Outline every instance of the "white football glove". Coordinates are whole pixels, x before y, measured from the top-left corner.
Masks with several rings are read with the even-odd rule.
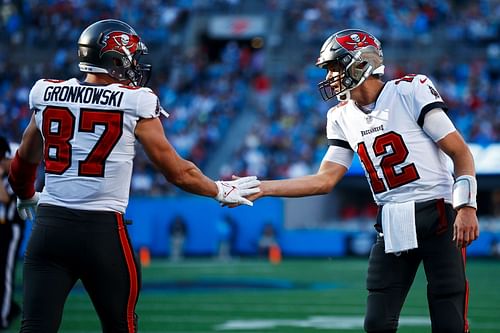
[[[260,182],[256,176],[249,176],[247,177],[243,177],[235,180],[229,181],[217,181],[215,182],[218,188],[218,193],[214,198],[222,204],[244,204],[249,206],[253,206],[253,202],[243,197],[260,192],[260,187],[259,189]]]
[[[26,199],[17,199],[17,209],[20,217],[24,220],[28,219],[33,220],[36,214],[37,207],[39,199],[39,192],[35,192],[35,193],[32,198]]]

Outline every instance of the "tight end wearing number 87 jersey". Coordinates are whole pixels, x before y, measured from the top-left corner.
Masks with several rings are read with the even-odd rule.
[[[431,80],[422,75],[409,75],[402,79],[386,82],[371,112],[367,113],[352,100],[340,103],[328,112],[327,134],[330,144],[350,149],[358,153],[377,204],[381,205],[393,201],[397,198],[397,202],[416,201],[443,198],[450,203],[453,180],[451,172],[447,169],[446,156],[422,128],[425,115],[430,111],[438,108],[447,110],[443,101],[434,88]]]
[[[45,139],[44,152],[46,177],[49,178],[38,202],[76,209],[99,210],[108,210],[113,206],[115,211],[123,213],[128,203],[128,195],[132,170],[132,163],[135,155],[134,136],[135,127],[139,119],[158,117],[162,110],[157,97],[149,88],[139,87],[132,87],[118,83],[100,86],[83,83],[74,78],[66,81],[46,80],[39,80],[31,90],[30,99],[30,108],[35,111],[36,124]],[[136,105],[142,105],[139,110]]]
[[[23,315],[20,332],[57,333],[59,329],[67,296],[79,279],[92,300],[104,333],[137,333],[138,317],[135,311],[141,284],[140,266],[131,243],[124,217],[128,201],[136,143],[140,143],[147,157],[169,182],[187,192],[214,199],[223,204],[252,204],[245,196],[256,195],[260,190],[260,182],[254,177],[243,177],[233,181],[215,181],[208,177],[192,162],[182,158],[165,135],[162,122],[158,118],[160,114],[168,115],[161,107],[158,98],[146,85],[152,66],[139,60],[147,52],[147,48],[132,27],[119,20],[108,19],[95,22],[83,30],[78,41],[79,69],[86,74],[83,82],[73,78],[66,81],[52,80],[38,80],[30,91],[29,102],[33,114],[9,170],[9,182],[18,198],[17,207],[20,212],[33,212],[34,222],[24,256]],[[45,167],[45,186],[40,196],[35,191],[35,181],[38,167],[42,161]],[[220,184],[227,185],[232,191],[222,191]]]

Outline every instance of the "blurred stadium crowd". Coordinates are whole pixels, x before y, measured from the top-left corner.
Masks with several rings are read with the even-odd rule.
[[[241,141],[214,177],[228,177],[232,174],[255,174],[263,178],[291,177],[315,172],[326,148],[325,132],[326,112],[332,105],[321,100],[315,85],[325,77],[322,71],[313,66],[323,40],[337,30],[354,27],[368,30],[380,39],[385,50],[386,81],[410,73],[424,73],[432,79],[450,108],[449,115],[468,142],[486,144],[500,141],[500,6],[496,0],[463,1],[443,0],[400,1],[280,0],[164,0],[142,1],[138,0],[10,1],[4,0],[0,6],[0,133],[13,140],[20,140],[23,130],[29,121],[28,92],[38,78],[64,79],[81,76],[77,67],[76,40],[84,27],[97,19],[114,18],[124,20],[134,27],[149,47],[154,67],[150,84],[171,116],[163,121],[167,136],[182,156],[195,162],[203,169],[226,141]],[[199,38],[194,46],[185,43],[195,20],[211,14],[241,14],[245,9],[251,14],[262,13],[269,19],[280,14],[284,19],[276,35],[281,36],[279,40],[263,37],[265,47],[234,41],[213,44],[213,40]],[[132,194],[161,195],[175,193],[175,189],[153,170],[139,148],[133,175]],[[227,137],[232,125],[243,112],[252,112],[253,120],[238,137]],[[271,57],[283,60],[294,59],[280,71],[269,71]],[[428,57],[427,51],[438,56]]]

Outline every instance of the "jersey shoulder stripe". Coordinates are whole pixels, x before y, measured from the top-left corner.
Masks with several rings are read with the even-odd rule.
[[[424,120],[427,113],[434,109],[441,109],[445,111],[446,113],[448,110],[448,108],[444,102],[437,101],[439,102],[435,102],[425,105],[421,111],[418,119],[417,122],[420,127],[423,127],[424,123]]]
[[[338,139],[327,139],[328,145],[332,146],[336,146],[344,148],[351,150],[353,150],[352,149],[347,141]]]

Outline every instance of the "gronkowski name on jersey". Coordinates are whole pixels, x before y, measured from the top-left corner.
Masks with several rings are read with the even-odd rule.
[[[112,211],[124,213],[128,202],[136,138],[133,132],[140,118],[156,118],[162,111],[158,97],[147,87],[132,87],[120,84],[92,85],[79,82],[76,78],[65,81],[43,79],[36,82],[30,92],[29,101],[30,107],[35,113],[36,124],[42,135],[44,143],[45,187],[38,202],[78,209]]]
[[[424,75],[411,74],[400,79],[386,82],[371,113],[365,113],[351,100],[340,104],[329,110],[327,117],[327,137],[330,144],[350,149],[357,153],[363,166],[375,200],[379,205],[390,202],[423,201],[439,198],[451,202],[451,198],[453,179],[447,163],[446,156],[429,136],[422,129],[425,115],[432,109],[440,108],[446,111],[446,106],[430,79]]]

